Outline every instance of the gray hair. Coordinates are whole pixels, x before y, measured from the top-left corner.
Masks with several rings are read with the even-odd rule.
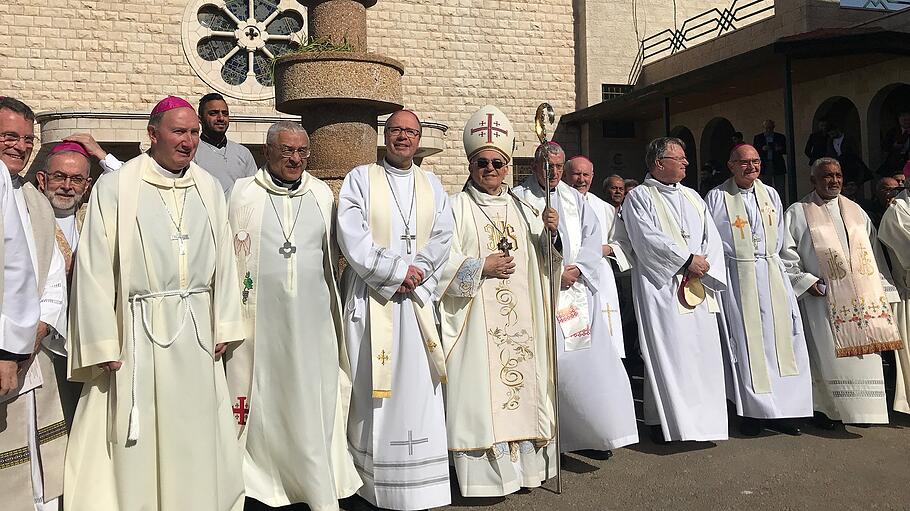
[[[617,174],[612,174],[604,179],[602,182],[602,187],[603,189],[607,189],[609,185],[610,180],[617,179],[625,186],[625,182],[626,180]]]
[[[307,131],[298,122],[286,120],[282,120],[274,123],[269,128],[267,132],[266,141],[266,145],[273,145],[276,141],[279,134],[283,132],[288,131],[295,133],[301,133],[308,136]]]
[[[565,156],[565,153],[562,147],[556,142],[551,141],[544,144],[539,145],[534,156],[534,162],[537,163],[541,162],[550,155],[557,155],[561,154]]]
[[[640,184],[637,180],[630,178],[624,180],[624,186],[627,188],[631,186],[637,186]]]
[[[841,164],[837,159],[830,157],[823,157],[815,160],[811,166],[811,170],[810,175],[815,177],[819,171],[823,168],[830,166],[834,166],[841,170]]]
[[[681,139],[674,137],[661,137],[652,140],[648,145],[646,149],[645,161],[646,166],[649,171],[655,168],[659,159],[664,156],[671,145],[676,145],[685,150],[685,144]]]

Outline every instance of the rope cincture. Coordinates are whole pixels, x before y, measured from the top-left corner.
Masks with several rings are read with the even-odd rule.
[[[133,365],[131,380],[131,403],[127,436],[127,442],[136,442],[139,438],[139,408],[137,398],[137,390],[139,366],[136,354],[137,346],[136,326],[137,320],[136,310],[138,305],[138,309],[141,316],[142,325],[150,341],[159,347],[168,348],[175,342],[182,332],[186,325],[187,316],[191,317],[198,344],[201,348],[214,359],[214,352],[203,345],[194,311],[188,301],[188,297],[194,294],[207,293],[211,292],[211,287],[198,287],[190,289],[166,291],[132,295],[129,299],[132,318],[132,345],[131,354]],[[184,313],[179,327],[172,337],[166,342],[161,342],[154,334],[148,322],[145,306],[147,300],[155,298],[163,298],[179,296],[184,306]]]

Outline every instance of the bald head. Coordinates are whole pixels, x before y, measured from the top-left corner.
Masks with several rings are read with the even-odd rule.
[[[564,181],[584,195],[589,191],[591,183],[593,179],[594,170],[593,163],[587,158],[583,156],[576,156],[566,162],[563,177]]]
[[[731,151],[727,165],[738,187],[742,189],[747,189],[751,188],[755,180],[759,177],[761,169],[761,161],[757,151],[753,146],[746,144],[741,144],[734,147]]]

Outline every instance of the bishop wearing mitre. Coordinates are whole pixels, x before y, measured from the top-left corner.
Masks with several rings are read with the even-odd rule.
[[[495,106],[484,106],[469,118],[463,136],[470,177],[463,190],[451,197],[455,223],[451,254],[439,285],[442,338],[449,380],[446,389],[448,446],[453,458],[461,495],[477,497],[502,496],[524,487],[536,487],[555,473],[555,429],[552,351],[548,341],[546,295],[543,281],[540,248],[551,240],[547,234],[556,230],[558,218],[554,210],[547,211],[547,232],[531,232],[528,218],[536,213],[516,198],[503,180],[509,171],[515,136],[510,120]]]

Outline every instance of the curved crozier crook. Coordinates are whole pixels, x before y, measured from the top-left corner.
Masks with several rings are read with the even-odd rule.
[[[549,127],[553,125],[555,121],[555,114],[552,106],[548,103],[544,102],[538,106],[535,117],[535,131],[541,143],[544,144],[549,141],[548,131]]]

